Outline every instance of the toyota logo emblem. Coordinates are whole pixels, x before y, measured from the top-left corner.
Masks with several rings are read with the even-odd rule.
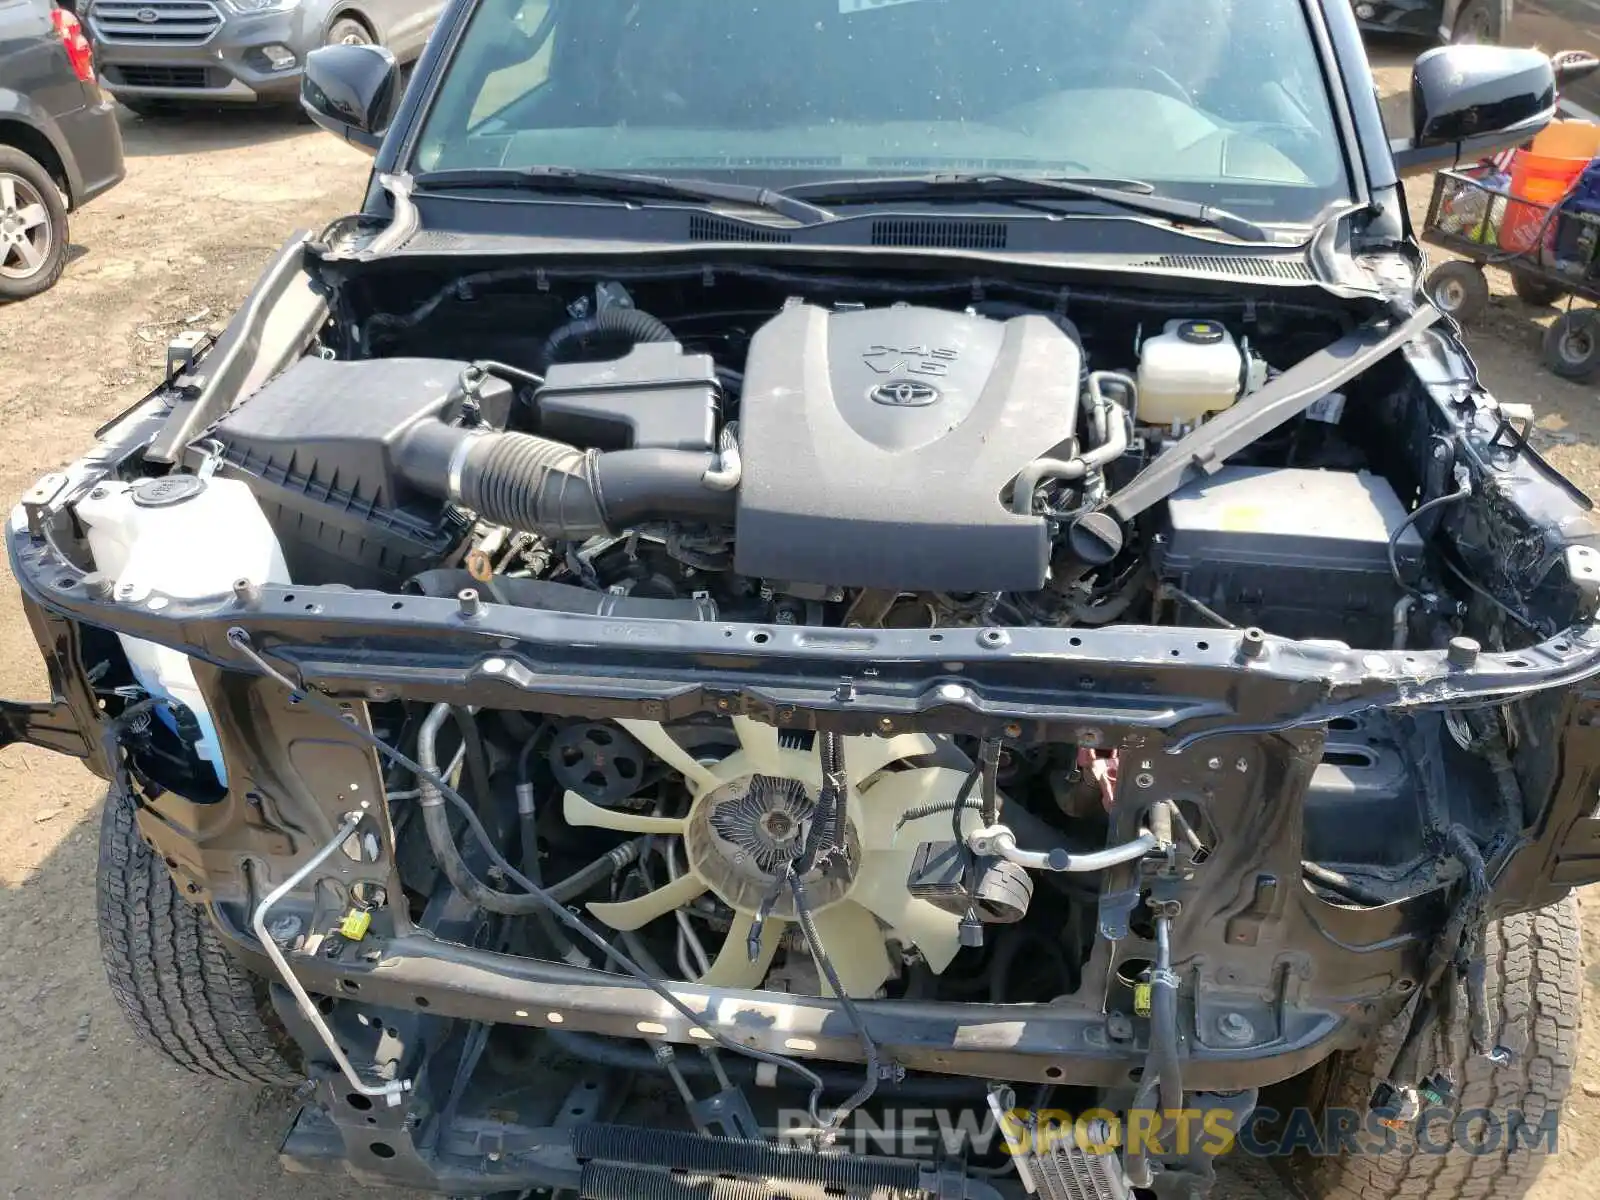
[[[141,23],[152,24],[158,22],[160,18],[158,11],[153,8],[146,7],[138,10],[135,14],[135,18]]]
[[[909,408],[929,406],[937,402],[942,394],[932,385],[918,381],[899,380],[876,385],[869,392],[869,398],[876,403],[893,407]]]

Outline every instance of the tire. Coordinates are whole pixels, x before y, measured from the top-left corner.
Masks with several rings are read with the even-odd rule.
[[[1423,1053],[1419,1068],[1426,1074],[1444,1068],[1456,1082],[1457,1097],[1450,1104],[1458,1115],[1486,1109],[1504,1122],[1508,1112],[1519,1109],[1533,1126],[1560,1118],[1577,1056],[1583,984],[1577,902],[1571,895],[1548,908],[1503,919],[1490,926],[1487,948],[1490,1025],[1514,1051],[1514,1061],[1500,1067],[1471,1055],[1461,1035],[1449,1046],[1437,1032]],[[1512,1150],[1505,1135],[1495,1150],[1469,1148],[1452,1141],[1446,1152],[1421,1147],[1406,1133],[1390,1153],[1305,1157],[1294,1162],[1295,1181],[1306,1200],[1516,1200],[1531,1187],[1545,1158],[1525,1148]],[[1365,1050],[1336,1057],[1328,1067],[1326,1102],[1331,1108],[1365,1113],[1371,1096],[1400,1041],[1408,1013]],[[1449,1137],[1443,1115],[1429,1122],[1429,1138],[1436,1144]]]
[[[1498,44],[1503,35],[1498,4],[1493,0],[1467,0],[1458,14],[1452,31],[1451,42],[1455,44],[1473,43]]]
[[[326,45],[363,45],[374,44],[375,40],[370,30],[360,21],[351,17],[341,17],[330,26],[325,41]]]
[[[306,1078],[295,1066],[298,1052],[271,1008],[265,983],[242,970],[227,952],[204,910],[184,901],[166,867],[139,836],[132,799],[113,790],[107,796],[102,820],[97,877],[97,914],[103,961],[111,990],[137,1035],[179,1066],[198,1074],[269,1085],[294,1086]]]
[[[1521,271],[1513,270],[1510,273],[1515,294],[1526,303],[1538,307],[1549,307],[1571,293],[1566,289]]]
[[[1426,291],[1436,307],[1462,324],[1469,323],[1482,314],[1489,302],[1489,285],[1481,268],[1468,261],[1452,260],[1443,263],[1430,273],[1425,284]]]
[[[65,202],[54,180],[40,163],[13,147],[0,144],[0,302],[23,300],[54,287],[65,269],[69,241],[69,226]]]
[[[1543,356],[1546,366],[1557,375],[1568,379],[1585,380],[1600,369],[1600,309],[1571,309],[1559,316],[1546,332],[1543,342]]]

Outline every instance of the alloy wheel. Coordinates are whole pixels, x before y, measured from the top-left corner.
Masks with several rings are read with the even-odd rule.
[[[30,279],[44,269],[50,258],[55,236],[43,198],[29,181],[12,173],[0,173],[0,277],[19,280]]]

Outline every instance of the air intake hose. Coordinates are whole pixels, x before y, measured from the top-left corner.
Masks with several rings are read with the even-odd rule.
[[[602,309],[591,316],[577,319],[555,330],[544,343],[539,354],[541,369],[548,368],[551,364],[567,360],[572,345],[584,346],[598,341],[605,345],[621,344],[630,348],[640,343],[669,342],[676,340],[670,328],[657,317],[637,309],[614,306]]]
[[[413,428],[399,450],[399,468],[407,481],[424,493],[463,503],[491,522],[564,540],[580,540],[601,534],[621,532],[644,522],[669,520],[732,524],[735,493],[708,487],[702,480],[718,463],[715,455],[696,451],[637,449],[601,453],[526,434],[463,429],[428,420]]]

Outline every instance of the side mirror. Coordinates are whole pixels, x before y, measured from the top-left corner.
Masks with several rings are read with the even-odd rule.
[[[1555,117],[1557,106],[1556,76],[1550,57],[1541,51],[1477,44],[1443,46],[1426,52],[1415,61],[1412,84],[1412,137],[1390,143],[1399,174],[1418,174],[1456,165],[1461,160],[1477,160],[1530,139]]]
[[[337,44],[314,49],[307,55],[301,89],[301,104],[314,122],[322,128],[367,151],[375,153],[397,111],[402,90],[398,61],[388,49],[374,45]]]

